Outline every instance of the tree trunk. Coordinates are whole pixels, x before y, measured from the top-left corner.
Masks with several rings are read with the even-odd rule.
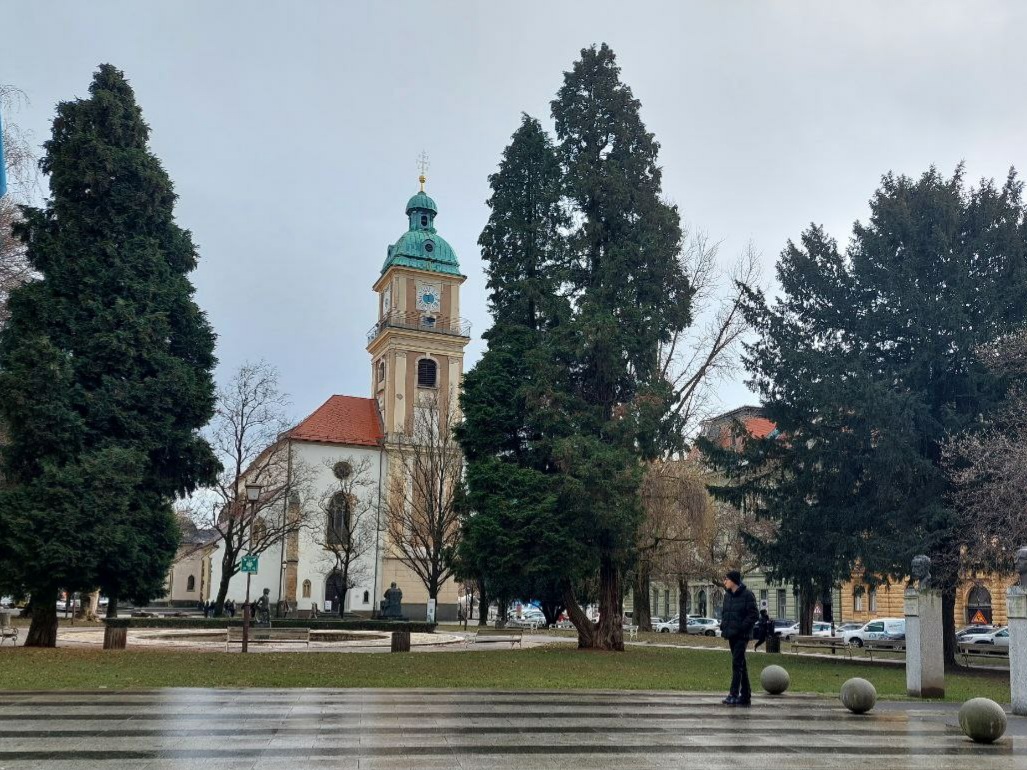
[[[235,565],[236,556],[237,552],[231,552],[226,548],[225,552],[222,558],[222,567],[221,576],[214,608],[214,616],[221,617],[224,612],[224,606],[229,589],[230,582],[234,574],[233,569]]]
[[[349,591],[348,584],[348,578],[349,566],[348,561],[342,572],[342,582],[343,592],[339,600],[339,615],[341,621],[345,616],[345,601]]]
[[[679,614],[679,629],[678,633],[687,634],[687,619],[689,582],[686,578],[680,576],[678,580],[679,600],[678,604]]]
[[[633,589],[633,624],[637,626],[639,631],[652,632],[650,597],[651,589],[651,578],[649,566],[640,563],[636,569]]]
[[[41,647],[52,648],[56,647],[58,623],[56,604],[58,592],[56,588],[49,588],[42,591],[33,591],[31,601],[31,622],[25,643],[25,647]]]
[[[956,636],[955,617],[955,594],[957,589],[953,587],[945,587],[942,592],[943,654],[945,668],[953,668],[957,667],[956,656],[958,648]]]
[[[113,595],[108,598],[108,605],[106,613],[106,618],[116,618],[118,613],[118,599],[117,595]]]
[[[816,602],[816,593],[815,588],[811,585],[807,585],[800,588],[799,595],[799,614],[800,634],[807,636],[812,634],[812,627],[814,610]]]
[[[578,633],[578,643],[579,649],[593,647],[593,638],[596,626],[589,619],[578,603],[569,581],[565,581],[563,588],[565,604],[571,621],[574,625]]]
[[[580,648],[616,651],[624,651],[621,609],[621,576],[619,568],[611,557],[605,555],[600,558],[599,589],[599,609],[600,615],[598,623],[592,625],[574,599],[572,590],[567,602],[568,609],[571,613],[571,619],[578,631],[578,644]]]
[[[540,607],[546,619],[547,626],[557,623],[560,616],[565,608],[561,601],[548,601],[544,600],[540,602]]]
[[[479,627],[487,626],[489,608],[491,599],[486,593],[484,580],[478,580],[479,604],[479,614],[478,623]]]

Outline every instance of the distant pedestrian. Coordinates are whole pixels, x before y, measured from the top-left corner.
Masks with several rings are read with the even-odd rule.
[[[727,592],[723,602],[721,625],[722,636],[729,641],[732,658],[732,678],[729,696],[722,701],[725,705],[741,706],[751,706],[751,688],[745,660],[745,652],[755,624],[759,616],[755,597],[742,581],[741,572],[732,569],[724,576],[723,585]]]
[[[774,632],[774,624],[766,609],[760,609],[760,617],[756,624],[754,636],[756,640],[754,647],[754,652],[762,644],[766,643]]]
[[[229,617],[234,618],[236,610],[234,600],[228,600],[227,605],[227,609]]]
[[[205,618],[209,617],[211,606],[210,602],[208,601],[204,604],[203,609]]]

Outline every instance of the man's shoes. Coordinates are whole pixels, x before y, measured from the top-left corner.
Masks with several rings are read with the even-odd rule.
[[[738,704],[738,696],[730,695],[721,701],[725,705],[730,705],[732,706]]]
[[[743,697],[739,697],[733,700],[732,705],[743,707],[747,707],[751,706],[751,697],[741,698]]]

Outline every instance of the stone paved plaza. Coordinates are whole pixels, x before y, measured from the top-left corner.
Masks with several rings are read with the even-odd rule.
[[[1027,768],[1027,720],[1012,717],[1006,738],[994,746],[976,746],[964,738],[956,725],[956,704],[884,703],[867,716],[850,715],[834,700],[808,696],[758,697],[750,710],[722,707],[718,695],[640,692],[520,692],[400,690],[226,690],[172,689],[140,692],[5,692],[0,700],[0,768],[282,768],[560,768],[691,767],[715,770],[722,768],[971,768],[975,770]]]

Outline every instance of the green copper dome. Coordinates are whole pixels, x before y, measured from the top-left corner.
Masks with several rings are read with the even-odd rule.
[[[425,209],[436,215],[438,210],[435,201],[422,190],[417,193],[408,200],[406,207],[406,214],[410,214],[413,210],[420,209]]]
[[[438,234],[434,226],[434,220],[438,210],[433,199],[422,190],[409,199],[406,209],[409,221],[409,229],[397,241],[387,249],[387,257],[381,272],[385,273],[391,266],[401,266],[433,272],[461,276],[457,257],[450,244]]]

